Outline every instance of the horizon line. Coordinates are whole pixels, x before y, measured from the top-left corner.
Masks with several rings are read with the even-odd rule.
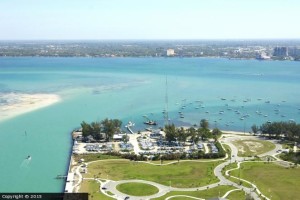
[[[300,36],[299,38],[206,38],[200,39],[202,38],[194,39],[189,39],[185,38],[177,39],[146,39],[148,38],[142,39],[132,39],[134,38],[128,39],[0,39],[0,41],[244,41],[267,40],[300,40]]]

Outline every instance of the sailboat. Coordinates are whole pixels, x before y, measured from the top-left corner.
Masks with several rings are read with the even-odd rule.
[[[148,120],[144,122],[144,124],[151,125],[157,125],[156,121],[150,120],[147,116],[143,115],[145,116],[142,116]]]

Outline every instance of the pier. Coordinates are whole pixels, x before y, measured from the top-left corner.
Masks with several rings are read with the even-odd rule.
[[[66,179],[65,189],[64,192],[67,193],[73,193],[74,185],[73,186],[74,182],[74,177],[75,173],[73,172],[72,171],[71,167],[73,159],[72,156],[72,152],[70,155],[70,159],[69,163],[68,172],[67,176],[63,175],[59,175],[58,174],[57,179]],[[72,150],[74,146],[74,139],[73,141]],[[71,134],[74,135],[74,132]]]
[[[129,121],[127,125],[125,126],[130,133],[133,134],[135,133],[131,130],[130,126],[131,127],[135,125],[135,124],[130,121]]]

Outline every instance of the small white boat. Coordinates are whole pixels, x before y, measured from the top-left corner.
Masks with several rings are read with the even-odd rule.
[[[27,160],[31,160],[31,156],[29,154],[26,159]]]

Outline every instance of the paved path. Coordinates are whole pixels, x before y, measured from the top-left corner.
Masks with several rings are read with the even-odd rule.
[[[157,187],[159,190],[159,192],[153,195],[147,196],[141,196],[137,197],[135,196],[131,196],[130,195],[130,200],[145,200],[159,197],[164,195],[170,191],[170,187],[153,182],[149,181],[141,180],[123,180],[119,181],[109,181],[101,186],[107,188],[107,190],[108,190],[114,194],[114,198],[120,199],[124,199],[127,196],[129,196],[121,192],[116,189],[116,186],[123,183],[133,183],[131,182],[143,183],[151,185]]]
[[[123,199],[128,196],[133,200],[143,200],[160,197],[171,191],[193,191],[204,190],[222,185],[230,185],[238,188],[227,192],[223,197],[227,196],[232,192],[237,190],[241,190],[250,195],[254,200],[260,200],[259,194],[266,199],[269,200],[269,198],[265,197],[259,190],[256,185],[246,180],[231,176],[232,177],[246,182],[252,186],[252,188],[248,188],[244,186],[238,184],[229,180],[222,174],[222,170],[225,166],[237,161],[238,167],[235,169],[228,170],[224,173],[228,176],[230,171],[235,170],[240,168],[240,164],[247,161],[254,158],[252,157],[248,157],[246,158],[238,156],[238,149],[231,142],[238,139],[261,139],[254,136],[242,136],[238,135],[240,136],[222,137],[220,138],[221,144],[227,144],[231,149],[231,157],[226,161],[214,168],[214,173],[220,181],[217,183],[210,184],[205,186],[193,188],[176,188],[149,181],[141,180],[126,180],[116,181],[106,180],[105,182],[97,180],[100,184],[100,188],[101,192],[108,196],[118,199]],[[116,189],[116,185],[123,183],[128,183],[130,182],[136,182],[149,184],[154,186],[158,188],[159,192],[153,195],[149,196],[141,196],[143,197],[132,196],[122,193]],[[263,154],[258,156],[275,156],[278,150],[283,147],[275,141],[271,141],[276,145],[275,149]],[[203,161],[195,160],[182,160],[179,162],[211,162],[215,161],[224,160],[228,158],[226,154],[226,158],[213,160],[201,160]],[[79,171],[80,167],[76,168],[76,173],[79,177],[79,182],[76,184],[79,185],[82,179],[82,177]],[[167,199],[171,199],[179,196],[186,197],[194,199],[201,199],[197,198],[183,195],[175,195],[167,198]],[[173,161],[162,165],[167,165],[172,164],[179,161]],[[105,190],[110,191],[114,195],[108,195]],[[155,163],[143,162],[144,163],[155,165],[161,165]],[[97,162],[103,162],[109,160],[104,160],[102,161],[94,161],[87,164]],[[260,160],[256,162],[261,162]],[[104,191],[102,188],[105,188]]]
[[[226,198],[230,193],[236,191],[240,191],[240,189],[232,189],[234,190],[227,191],[222,197],[222,198]]]
[[[167,200],[178,197],[185,197],[191,199],[204,200],[206,199],[204,199],[195,197],[186,195],[176,195],[168,197],[164,200]]]

